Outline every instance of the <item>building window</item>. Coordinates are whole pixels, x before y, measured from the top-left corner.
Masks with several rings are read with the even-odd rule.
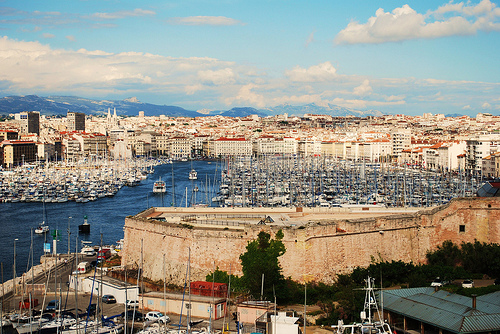
[[[459,225],[459,232],[461,233],[465,233],[465,225]]]

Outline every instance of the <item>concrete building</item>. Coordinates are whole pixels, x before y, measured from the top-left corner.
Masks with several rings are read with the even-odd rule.
[[[113,295],[115,298],[117,303],[121,303],[125,304],[127,300],[139,300],[139,287],[135,284],[133,285],[108,276],[97,275],[96,279],[94,276],[78,275],[73,274],[69,276],[69,285],[73,290],[77,289],[77,291],[93,294],[97,301],[99,296],[108,295]]]
[[[227,138],[223,137],[213,141],[213,149],[212,153],[214,157],[235,156],[251,156],[253,151],[253,147],[252,142],[243,138]]]
[[[466,168],[467,172],[472,173],[480,173],[482,170],[482,166],[483,158],[493,153],[497,152],[500,144],[500,134],[490,134],[488,135],[483,135],[472,138],[466,140]]]
[[[67,131],[71,132],[76,131],[80,131],[85,132],[85,115],[84,113],[72,112],[68,112],[67,115]]]
[[[34,133],[38,135],[40,134],[40,113],[36,111],[29,112],[25,111],[14,115],[15,119],[19,124],[22,134]]]
[[[263,155],[273,155],[277,154],[282,155],[293,155],[297,154],[298,148],[298,143],[295,138],[288,137],[282,138],[276,138],[272,136],[261,136],[254,141],[253,146],[253,153],[258,156]]]
[[[101,156],[105,156],[107,152],[107,137],[101,134],[97,133],[90,134],[86,133],[75,133],[72,137],[80,143],[80,148],[84,156],[97,155]]]
[[[35,142],[29,141],[19,141],[5,140],[0,143],[0,149],[2,152],[1,156],[3,157],[2,166],[8,168],[18,166],[28,162],[32,162],[36,161],[37,157],[37,146]]]
[[[9,130],[0,130],[0,141],[5,140],[18,140],[18,133],[17,131]]]
[[[398,130],[391,132],[392,154],[393,158],[400,162],[401,156],[402,151],[411,147],[411,129],[398,129]]]
[[[177,158],[186,157],[190,157],[192,153],[192,142],[191,138],[182,136],[176,136],[178,137],[173,137],[168,140],[170,148],[169,152],[170,156]]]

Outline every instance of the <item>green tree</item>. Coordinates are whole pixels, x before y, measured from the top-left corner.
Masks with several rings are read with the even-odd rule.
[[[276,239],[271,239],[270,234],[263,231],[260,232],[257,239],[249,242],[246,248],[246,252],[240,255],[240,259],[242,266],[242,284],[255,298],[259,298],[261,294],[261,286],[263,289],[263,293],[262,298],[269,300],[274,300],[274,295],[279,302],[287,299],[286,283],[278,258],[284,254],[286,249],[282,241],[283,233],[280,229],[276,235]],[[262,277],[264,274],[264,285],[262,286]]]

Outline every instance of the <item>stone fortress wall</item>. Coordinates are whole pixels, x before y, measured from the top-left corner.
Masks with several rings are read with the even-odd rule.
[[[459,198],[442,206],[413,212],[368,208],[325,210],[319,213],[313,209],[294,208],[290,209],[279,209],[261,208],[257,209],[207,208],[186,209],[176,208],[151,208],[134,216],[127,217],[125,221],[125,238],[122,254],[122,266],[138,267],[142,264],[144,276],[154,280],[161,280],[165,269],[166,282],[181,285],[185,283],[188,262],[190,262],[190,280],[204,280],[206,274],[217,268],[241,276],[240,254],[244,253],[248,242],[255,239],[260,231],[266,231],[274,237],[279,228],[284,232],[283,240],[287,251],[280,259],[284,275],[300,282],[313,280],[328,283],[334,281],[337,274],[349,272],[357,266],[367,266],[375,260],[425,263],[427,251],[434,250],[447,239],[457,243],[479,241],[489,243],[500,243],[500,198]],[[255,217],[274,216],[273,223],[259,224]],[[208,224],[212,219],[217,224]],[[156,220],[161,217],[167,221]]]

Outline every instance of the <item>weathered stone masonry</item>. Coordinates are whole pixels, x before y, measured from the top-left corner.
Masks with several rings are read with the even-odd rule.
[[[142,260],[144,276],[156,280],[162,279],[164,265],[167,273],[167,283],[184,284],[189,254],[192,280],[204,279],[206,274],[213,271],[215,267],[241,276],[239,255],[243,253],[248,242],[255,239],[260,231],[264,230],[274,236],[279,229],[283,229],[286,254],[280,259],[284,275],[298,281],[311,280],[330,282],[340,273],[346,273],[358,266],[367,266],[374,260],[394,261],[401,260],[407,262],[424,263],[427,251],[433,250],[445,240],[451,240],[455,243],[479,241],[489,243],[500,243],[500,200],[493,198],[462,198],[453,200],[446,205],[409,214],[390,214],[354,219],[337,219],[334,213],[319,219],[307,220],[307,212],[303,212],[304,225],[286,224],[256,225],[250,224],[235,226],[185,225],[143,218],[148,214],[162,208],[151,209],[125,220],[125,239],[122,262],[126,266],[140,266]]]

